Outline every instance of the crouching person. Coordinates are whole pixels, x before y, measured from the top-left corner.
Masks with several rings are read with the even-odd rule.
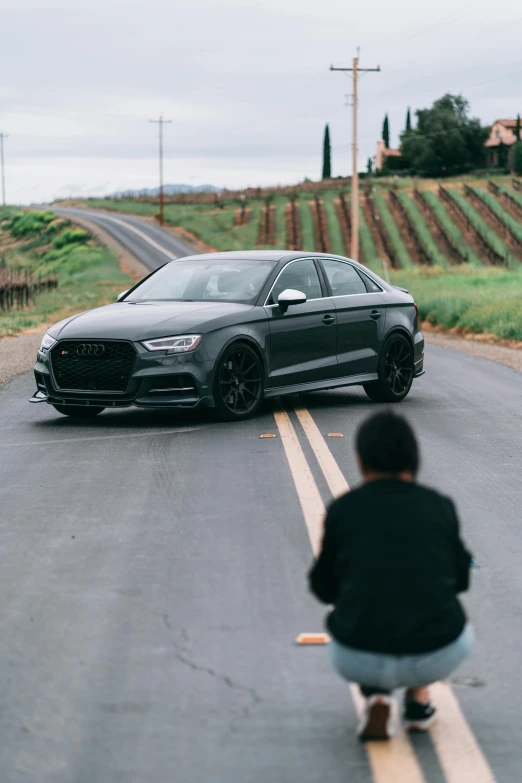
[[[469,654],[473,641],[473,634],[457,595],[468,589],[471,557],[461,540],[456,512],[452,500],[414,482],[420,464],[418,446],[414,433],[404,418],[387,411],[373,416],[362,424],[356,436],[357,459],[364,481],[362,485],[333,502],[326,517],[322,550],[310,573],[311,589],[318,599],[334,606],[326,621],[332,638],[329,649],[332,664],[343,679],[358,683],[366,700],[366,709],[358,730],[361,739],[388,739],[393,733],[392,690],[405,687],[403,719],[409,730],[427,730],[436,719],[436,709],[431,703],[427,686],[450,675]]]

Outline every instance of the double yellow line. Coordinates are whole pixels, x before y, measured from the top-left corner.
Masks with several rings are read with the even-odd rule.
[[[438,683],[431,687],[434,699],[440,710],[440,717],[430,732],[447,783],[495,783],[494,775],[463,714],[451,688],[446,683]],[[311,469],[301,446],[298,434],[286,409],[281,408],[273,412],[296,488],[314,555],[320,551],[324,519],[326,510]],[[385,743],[370,742],[365,745],[375,783],[427,783],[409,737],[401,728],[391,742]],[[294,410],[334,498],[346,493],[351,488],[309,411],[298,405]],[[352,684],[351,691],[356,710],[360,714],[364,707],[364,702],[357,687]]]

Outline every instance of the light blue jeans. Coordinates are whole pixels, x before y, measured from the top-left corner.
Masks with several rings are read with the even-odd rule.
[[[432,652],[416,655],[397,656],[363,651],[345,646],[332,638],[328,647],[329,657],[335,669],[345,679],[376,690],[391,691],[398,688],[419,688],[447,678],[467,657],[474,643],[474,634],[470,625],[466,625],[460,636],[453,643]]]

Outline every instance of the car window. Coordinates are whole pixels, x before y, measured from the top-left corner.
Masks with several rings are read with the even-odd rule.
[[[322,263],[332,291],[332,296],[341,296],[367,293],[366,286],[356,270],[352,265],[339,261],[327,259],[322,259]]]
[[[287,289],[293,289],[302,292],[306,295],[307,300],[321,298],[323,294],[318,274],[313,259],[303,259],[288,264],[283,270],[276,282],[272,291],[270,302],[272,304],[276,304],[280,293]]]
[[[132,291],[125,301],[222,301],[254,303],[276,262],[264,261],[204,259],[200,260],[188,259],[168,263]]]
[[[384,290],[363,272],[361,270],[357,270],[364,282],[366,286],[367,291],[370,293],[380,293]]]

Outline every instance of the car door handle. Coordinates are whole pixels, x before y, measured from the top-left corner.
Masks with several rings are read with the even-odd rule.
[[[334,323],[335,321],[335,316],[331,315],[332,314],[328,314],[324,316],[322,320],[325,325],[330,325]]]
[[[370,313],[370,317],[374,320],[378,320],[381,316],[382,314],[380,311],[374,310]]]

